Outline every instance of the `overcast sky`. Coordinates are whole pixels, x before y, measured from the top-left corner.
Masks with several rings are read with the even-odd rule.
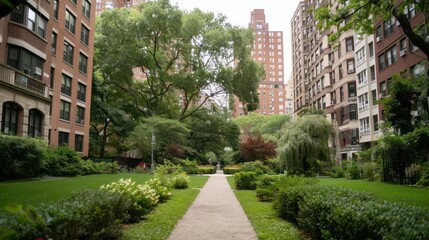
[[[271,31],[283,31],[284,37],[284,72],[285,80],[289,79],[291,72],[291,38],[290,21],[297,7],[300,0],[170,0],[173,5],[177,3],[180,9],[184,9],[191,10],[195,8],[216,13],[221,13],[227,17],[229,22],[234,25],[238,25],[243,27],[247,27],[250,20],[250,14],[253,9],[265,9],[265,17]]]

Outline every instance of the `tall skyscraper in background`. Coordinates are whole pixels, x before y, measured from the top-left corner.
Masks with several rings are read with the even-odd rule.
[[[284,67],[283,56],[283,31],[270,31],[268,22],[266,24],[264,9],[256,9],[251,12],[251,20],[248,26],[254,31],[254,39],[255,39],[252,52],[252,59],[263,64],[265,69],[265,78],[259,84],[258,90],[259,98],[259,107],[255,112],[265,115],[280,114],[286,114],[286,108],[285,104],[286,100],[286,91],[283,71]],[[236,97],[234,107],[233,116],[236,117],[244,114],[243,107]]]
[[[89,140],[93,50],[93,41],[95,21],[95,8],[90,0],[51,1],[33,0],[20,5],[8,15],[0,19],[0,128],[2,133],[43,139],[52,146],[68,145],[85,156],[88,154]]]
[[[145,2],[145,0],[96,0],[96,10],[95,10],[97,15],[101,13],[106,10],[110,10],[116,8],[129,8],[140,4]]]

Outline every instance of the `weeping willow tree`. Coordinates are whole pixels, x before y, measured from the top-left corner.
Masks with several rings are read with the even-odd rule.
[[[332,126],[323,115],[305,115],[303,116],[294,118],[291,122],[283,127],[281,131],[281,137],[279,141],[277,150],[279,158],[286,170],[294,172],[298,171],[299,172],[312,170],[316,165],[317,160],[324,161],[330,161],[330,152],[328,144],[329,137],[333,130]]]

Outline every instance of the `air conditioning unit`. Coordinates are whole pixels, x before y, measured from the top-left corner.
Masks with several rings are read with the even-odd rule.
[[[404,50],[400,50],[400,56],[403,56],[407,54],[407,49],[402,49]]]
[[[380,36],[378,36],[377,38],[376,36],[376,41],[379,42],[382,40]]]
[[[42,74],[42,69],[38,67],[34,67],[34,72],[33,70],[34,75],[41,76]]]
[[[385,97],[385,93],[384,92],[380,92],[382,93],[379,93],[379,99],[380,99],[384,97]]]

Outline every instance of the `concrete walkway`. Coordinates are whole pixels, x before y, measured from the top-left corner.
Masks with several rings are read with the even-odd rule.
[[[226,175],[220,170],[215,174],[210,176],[207,182],[191,206],[183,217],[176,226],[169,239],[172,240],[225,240],[229,239],[240,240],[245,240],[258,239],[254,231],[252,226],[235,196],[226,179]]]

